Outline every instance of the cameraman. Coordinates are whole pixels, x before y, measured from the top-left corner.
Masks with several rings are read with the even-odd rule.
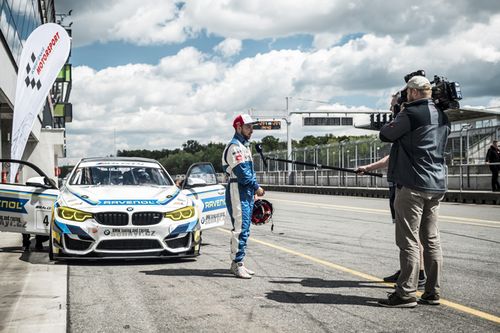
[[[382,127],[379,138],[383,141],[396,143],[390,153],[388,175],[397,185],[395,202],[396,220],[396,243],[400,250],[400,273],[395,291],[386,299],[379,301],[379,305],[389,307],[413,307],[417,305],[416,294],[419,275],[419,238],[423,247],[425,272],[427,276],[424,293],[421,297],[421,302],[436,305],[440,303],[440,280],[442,264],[442,255],[437,221],[439,205],[446,191],[446,167],[444,157],[445,148],[450,130],[450,124],[444,112],[436,107],[432,99],[432,88],[429,80],[422,76],[413,76],[406,84],[408,102],[392,122]]]
[[[390,155],[386,155],[386,156],[377,161],[370,164],[361,166],[356,169],[356,173],[361,174],[371,171],[388,167]],[[395,210],[394,205],[396,193],[396,185],[393,181],[390,174],[388,174],[387,179],[389,186],[389,205],[391,213],[392,221],[395,224]],[[423,255],[422,248],[419,243],[420,253],[420,268],[419,273],[418,288],[424,288],[426,282],[426,278],[423,265]],[[400,112],[401,106],[398,104],[401,97],[400,92],[392,95],[390,109],[394,117]],[[397,270],[394,274],[383,278],[384,282],[397,282],[400,274],[400,270]],[[391,145],[391,152],[395,151],[398,147],[396,142]]]

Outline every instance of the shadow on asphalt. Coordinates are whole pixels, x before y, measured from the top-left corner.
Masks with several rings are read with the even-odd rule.
[[[60,261],[61,263],[65,263],[69,266],[118,266],[151,265],[165,264],[184,263],[194,262],[197,260],[194,258],[172,258],[167,257],[163,258],[141,258],[125,259],[127,258],[119,259],[93,258],[77,259],[68,259]]]
[[[393,289],[390,286],[383,284],[383,281],[378,282],[372,281],[341,280],[327,280],[316,278],[306,278],[299,281],[295,280],[291,280],[275,281],[277,280],[270,281],[270,283],[283,284],[299,284],[304,287],[325,288],[384,288]]]
[[[0,248],[0,252],[13,253],[23,253],[23,250],[21,246],[18,246],[14,247],[6,247]]]
[[[196,261],[196,258],[167,257],[151,258],[125,258],[121,259],[91,258],[90,257],[78,259],[64,259],[53,262],[49,260],[48,250],[45,245],[44,250],[37,250],[33,248],[29,251],[24,251],[20,245],[16,247],[6,247],[0,248],[0,253],[16,253],[20,254],[19,260],[32,264],[41,264],[45,265],[49,264],[75,266],[116,266],[139,265],[153,265],[162,264],[185,263]]]
[[[181,268],[183,269],[164,269],[149,271],[142,271],[140,272],[149,275],[172,276],[191,276],[214,277],[227,277],[234,278],[234,276],[229,269],[187,269]]]
[[[16,247],[6,247],[0,248],[0,253],[2,252],[9,253],[20,254],[19,260],[29,263],[34,264],[50,264],[50,262],[46,248],[43,250],[37,250],[33,248],[29,251],[24,251],[20,245]]]
[[[291,292],[276,290],[274,290],[265,294],[267,299],[281,303],[306,304],[315,304],[313,303],[322,304],[355,305],[374,306],[378,306],[377,302],[380,298],[373,298],[364,296],[346,295],[331,293],[318,293],[296,292]]]

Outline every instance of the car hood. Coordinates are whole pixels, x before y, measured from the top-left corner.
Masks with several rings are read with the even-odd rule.
[[[187,197],[181,193],[176,186],[165,187],[149,186],[67,186],[61,194],[62,204],[72,206],[89,207],[104,206],[163,206],[173,204],[176,206],[184,206],[189,204]]]

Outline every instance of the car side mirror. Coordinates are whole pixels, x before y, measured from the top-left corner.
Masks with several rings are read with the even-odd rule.
[[[49,179],[47,179],[44,177],[32,177],[28,179],[26,183],[27,186],[39,187],[47,189],[53,188],[54,186],[55,185],[51,183]]]
[[[206,186],[207,184],[207,182],[201,178],[191,177],[187,179],[186,186],[188,188],[199,187]]]

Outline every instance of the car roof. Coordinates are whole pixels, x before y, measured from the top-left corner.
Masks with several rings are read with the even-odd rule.
[[[139,157],[93,157],[91,158],[84,158],[79,162],[108,162],[106,161],[113,162],[123,161],[128,162],[142,162],[159,163],[154,159],[145,158]]]

